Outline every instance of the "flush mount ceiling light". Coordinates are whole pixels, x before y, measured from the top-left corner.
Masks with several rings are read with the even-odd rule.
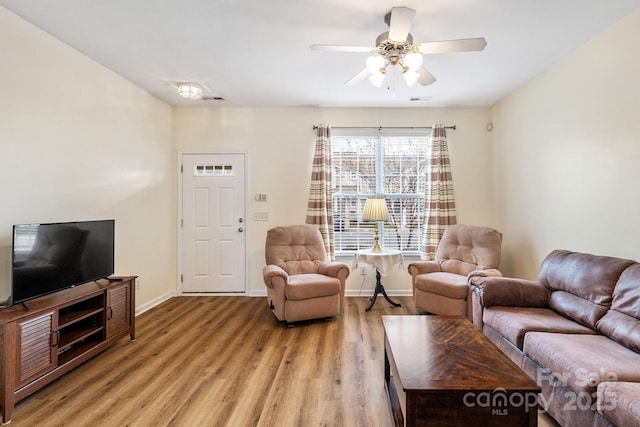
[[[408,86],[411,86],[417,82],[424,86],[433,84],[437,79],[422,66],[423,54],[436,54],[453,52],[480,51],[485,48],[486,42],[484,38],[475,38],[428,42],[413,44],[413,38],[409,31],[413,23],[416,11],[406,7],[393,7],[390,13],[385,16],[385,22],[389,27],[389,31],[379,35],[374,47],[331,45],[310,45],[311,50],[370,53],[374,55],[367,58],[365,68],[345,84],[348,86],[352,86],[367,78],[373,86],[381,87],[387,73],[387,68],[398,65]]]
[[[183,97],[189,99],[201,99],[203,90],[202,86],[194,83],[186,82],[182,82],[177,84],[178,94]]]

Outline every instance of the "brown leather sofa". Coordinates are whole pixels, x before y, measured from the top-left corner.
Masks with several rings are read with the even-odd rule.
[[[559,250],[550,253],[543,262],[536,281],[502,277],[473,277],[469,285],[473,292],[473,322],[493,342],[542,387],[538,403],[563,426],[640,426],[640,264],[631,260]]]
[[[267,299],[270,308],[278,320],[289,322],[332,317],[340,314],[344,305],[345,281],[350,272],[349,267],[343,263],[329,261],[321,234],[316,227],[309,225],[290,225],[292,226],[276,227],[268,230],[265,246],[266,265],[263,270],[263,276],[267,291]]]

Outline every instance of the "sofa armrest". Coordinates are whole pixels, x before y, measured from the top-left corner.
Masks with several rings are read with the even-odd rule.
[[[263,268],[263,278],[266,286],[270,288],[274,288],[274,282],[273,284],[274,279],[281,278],[286,284],[288,281],[288,275],[281,267],[274,265],[268,265]]]
[[[467,279],[469,282],[472,278],[477,277],[502,277],[502,273],[499,270],[495,269],[478,269],[473,271],[467,275]]]
[[[547,307],[550,294],[549,290],[537,282],[528,280],[503,277],[486,277],[476,276],[470,278],[468,283],[469,287],[472,292],[472,318],[473,324],[481,330],[483,330],[484,320],[484,309],[493,306]]]
[[[417,261],[409,264],[407,268],[408,271],[415,280],[416,275],[428,273],[438,272],[442,271],[439,261]]]
[[[340,279],[342,281],[346,280],[350,273],[349,267],[345,264],[340,262],[330,261],[326,261],[320,263],[318,267],[318,273],[328,276]]]
[[[483,308],[494,306],[546,307],[548,306],[548,300],[550,296],[550,291],[538,282],[522,279],[502,277],[481,277],[477,276],[471,278],[469,284],[474,294],[478,297],[478,301]]]

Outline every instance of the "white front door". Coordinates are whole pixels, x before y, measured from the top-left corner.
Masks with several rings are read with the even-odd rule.
[[[246,291],[245,274],[245,155],[241,153],[231,154],[182,154],[182,212],[182,250],[182,293],[225,293]]]

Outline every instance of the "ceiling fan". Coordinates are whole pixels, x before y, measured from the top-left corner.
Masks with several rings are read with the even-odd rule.
[[[484,38],[472,38],[430,42],[413,44],[413,38],[409,31],[413,23],[416,11],[406,7],[393,7],[390,13],[385,16],[385,22],[389,27],[389,31],[381,34],[376,38],[375,47],[368,47],[314,44],[309,48],[313,50],[347,52],[372,53],[366,60],[366,67],[345,84],[352,87],[368,77],[371,84],[377,87],[381,87],[387,71],[387,67],[399,65],[407,85],[411,86],[417,82],[424,86],[432,84],[436,81],[435,77],[422,66],[424,54],[432,54],[483,50],[487,44]]]

